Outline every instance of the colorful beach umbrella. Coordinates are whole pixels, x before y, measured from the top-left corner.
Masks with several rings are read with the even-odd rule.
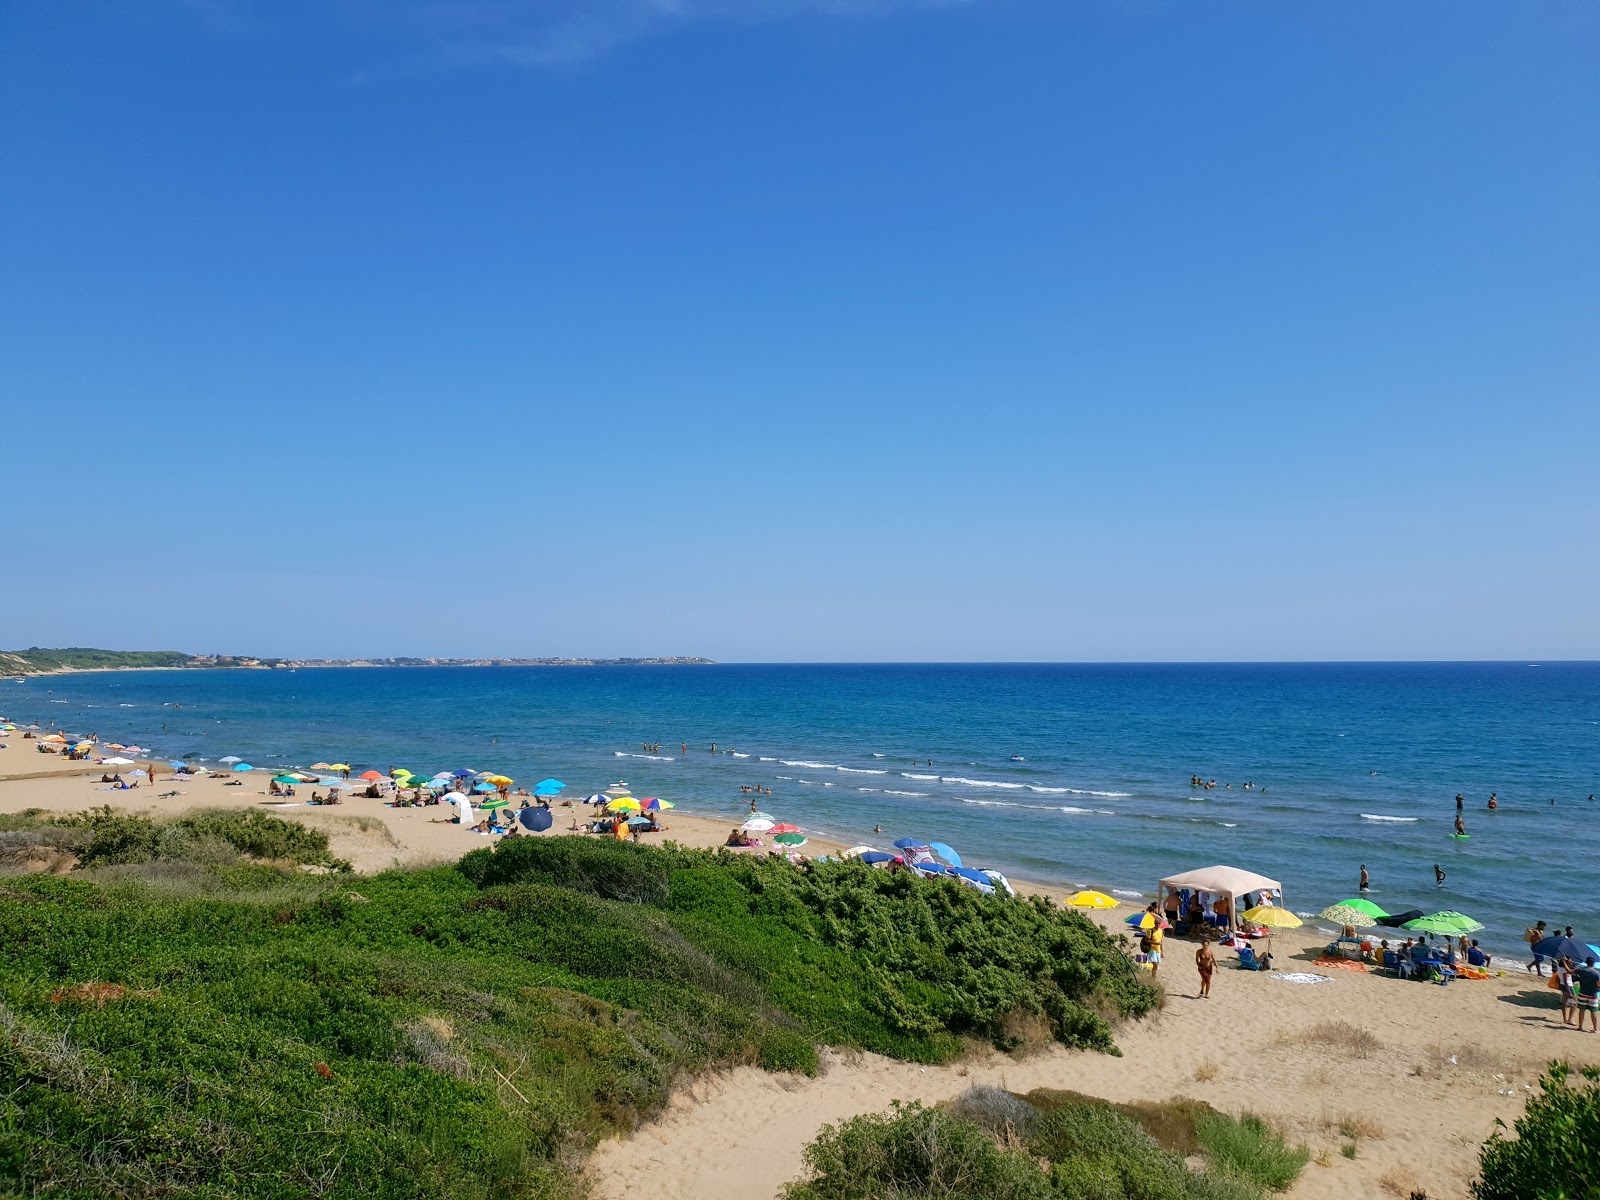
[[[1390,915],[1378,905],[1364,898],[1358,897],[1343,900],[1331,907],[1346,907],[1355,909],[1362,912],[1375,919],[1380,919]]]
[[[595,793],[584,798],[583,803],[594,805],[606,803],[610,798],[603,793]]]
[[[310,765],[312,770],[329,770],[334,769],[330,763],[318,761]]]
[[[1376,918],[1364,911],[1347,905],[1334,905],[1317,913],[1317,919],[1331,922],[1342,926],[1347,925],[1360,928],[1370,927],[1376,923]]]
[[[625,811],[638,812],[641,808],[640,801],[631,797],[621,797],[610,800],[606,806],[610,812],[621,812]]]
[[[642,806],[644,811],[667,810],[675,807],[674,803],[655,797],[644,799]]]
[[[1155,928],[1159,921],[1155,914],[1145,911],[1133,915],[1127,918],[1125,923],[1138,929],[1150,929]]]
[[[274,783],[292,786],[303,781],[294,776],[288,774],[275,776],[272,781]]]
[[[802,832],[800,827],[790,824],[777,824],[772,827],[772,831],[776,834],[789,834]]]
[[[774,823],[769,820],[754,818],[743,823],[740,828],[747,832],[767,832],[774,829]]]
[[[1484,928],[1482,924],[1463,914],[1450,910],[1444,910],[1405,922],[1404,928],[1409,929],[1455,936],[1475,932]]]
[[[1108,909],[1118,907],[1119,901],[1104,893],[1090,890],[1077,892],[1068,897],[1066,903],[1072,906],[1100,909]]]
[[[761,811],[753,811],[748,814],[748,819],[757,819],[769,821],[776,821],[772,814]]]
[[[499,796],[493,796],[479,802],[477,807],[487,810],[493,810],[509,806],[509,801]]]
[[[1302,920],[1291,911],[1272,905],[1259,905],[1243,913],[1244,918],[1256,924],[1273,928],[1296,928],[1303,924]]]
[[[772,840],[776,843],[789,846],[798,846],[806,844],[807,839],[803,833],[797,832],[786,832],[775,835]]]

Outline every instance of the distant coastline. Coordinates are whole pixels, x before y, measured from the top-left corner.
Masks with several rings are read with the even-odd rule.
[[[114,671],[147,670],[282,669],[356,667],[584,667],[716,665],[713,659],[689,656],[602,658],[543,657],[539,658],[501,657],[456,658],[436,657],[383,657],[343,659],[262,657],[243,655],[194,655],[176,651],[121,651],[90,648],[34,648],[0,652],[0,675],[27,676]]]

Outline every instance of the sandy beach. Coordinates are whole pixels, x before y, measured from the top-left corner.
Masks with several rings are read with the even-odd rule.
[[[1158,1016],[1119,1028],[1120,1057],[1055,1049],[1016,1059],[984,1051],[959,1064],[924,1068],[868,1055],[833,1053],[815,1080],[742,1069],[690,1081],[665,1115],[625,1140],[602,1144],[588,1171],[598,1198],[646,1195],[687,1200],[735,1200],[771,1196],[800,1170],[802,1149],[823,1124],[886,1107],[894,1099],[944,1100],[979,1082],[1025,1091],[1037,1087],[1069,1088],[1119,1101],[1191,1096],[1231,1112],[1252,1110],[1277,1120],[1317,1154],[1290,1196],[1407,1195],[1416,1187],[1435,1197],[1462,1196],[1475,1170],[1478,1147],[1500,1120],[1518,1117],[1530,1085],[1551,1058],[1600,1064],[1600,1037],[1562,1026],[1553,993],[1515,964],[1504,975],[1442,987],[1313,964],[1327,935],[1309,928],[1275,935],[1278,971],[1311,973],[1322,981],[1306,984],[1231,969],[1234,956],[1224,949],[1211,999],[1199,1000],[1191,945],[1172,940],[1159,975],[1168,1000]],[[11,776],[0,780],[0,811],[78,811],[96,805],[176,814],[195,807],[256,807],[327,830],[334,851],[364,873],[452,860],[492,840],[441,820],[448,808],[394,808],[360,797],[331,808],[269,802],[261,774],[234,788],[210,777],[173,784],[165,767],[153,788],[113,792],[99,782],[100,768],[27,753],[15,738],[4,764]],[[662,839],[703,847],[721,845],[738,817],[671,811]],[[563,836],[587,808],[556,805],[552,836]],[[1368,1038],[1317,1040],[1331,1022],[1355,1026]],[[1088,914],[1116,932],[1133,907]],[[841,847],[814,838],[805,849],[820,855]]]

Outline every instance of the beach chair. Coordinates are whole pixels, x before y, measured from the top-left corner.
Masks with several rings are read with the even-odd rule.
[[[1261,969],[1252,946],[1243,946],[1238,949],[1239,969],[1255,971]]]

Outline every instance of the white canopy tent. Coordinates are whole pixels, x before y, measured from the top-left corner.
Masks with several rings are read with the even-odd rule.
[[[1239,897],[1250,893],[1267,892],[1275,894],[1277,903],[1281,904],[1282,886],[1280,882],[1261,875],[1230,866],[1216,865],[1160,879],[1160,905],[1164,910],[1167,894],[1183,890],[1228,897],[1228,920],[1230,929],[1236,923],[1240,909]]]

